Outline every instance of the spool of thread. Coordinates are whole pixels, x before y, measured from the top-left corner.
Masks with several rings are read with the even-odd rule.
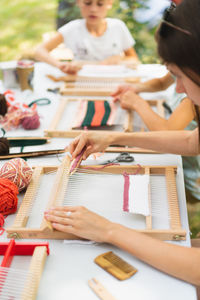
[[[6,112],[7,114],[8,107],[6,99],[4,94],[0,94],[0,115],[5,116]]]
[[[35,111],[33,115],[31,116],[24,117],[21,121],[21,124],[23,128],[27,130],[36,129],[40,126],[40,121],[38,113]]]
[[[33,171],[29,166],[25,160],[21,158],[14,158],[5,163],[0,170],[0,178],[4,178],[8,179],[15,184],[18,188],[19,192],[26,188],[30,182],[32,177]]]
[[[5,155],[9,154],[9,141],[5,138],[0,138],[0,155]]]
[[[0,178],[0,212],[3,216],[7,216],[8,215],[16,212],[17,208],[18,198],[17,199],[18,190],[17,186],[14,183],[9,180],[4,178]]]

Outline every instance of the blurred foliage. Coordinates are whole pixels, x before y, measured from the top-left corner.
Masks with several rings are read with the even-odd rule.
[[[135,48],[138,55],[142,63],[160,63],[157,53],[156,47],[156,43],[154,37],[155,29],[149,30],[146,24],[142,24],[138,22],[134,19],[134,13],[135,9],[142,8],[148,8],[148,0],[139,0],[135,1],[131,0],[126,0],[118,1],[120,0],[115,0],[112,9],[109,14],[109,16],[117,18],[123,20],[129,29],[136,42]]]
[[[187,203],[188,215],[190,228],[190,232],[192,233],[191,239],[192,238],[200,237],[200,221],[199,223],[200,217],[200,203],[196,203],[190,204],[192,203]]]
[[[41,42],[43,33],[55,30],[55,20],[56,16],[57,0],[27,0],[0,0],[0,33],[1,31],[0,40],[0,61],[5,61],[20,58],[22,53],[30,53],[35,45]]]

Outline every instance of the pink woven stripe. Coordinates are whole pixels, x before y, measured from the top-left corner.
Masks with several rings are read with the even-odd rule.
[[[109,104],[110,104],[111,112],[107,122],[107,125],[111,126],[112,125],[113,125],[115,120],[117,108],[117,105],[112,101],[110,101]]]
[[[80,100],[79,104],[78,105],[77,111],[73,124],[72,128],[75,128],[80,127],[85,117],[85,115],[87,111],[87,105],[88,101],[86,100]]]
[[[129,175],[126,173],[123,174],[124,178],[124,187],[123,202],[123,209],[124,211],[129,212],[129,185],[130,187]]]

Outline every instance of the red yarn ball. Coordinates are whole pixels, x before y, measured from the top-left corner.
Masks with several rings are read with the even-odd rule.
[[[26,188],[30,182],[32,177],[33,171],[29,166],[25,160],[21,158],[14,158],[16,159],[12,159],[5,163],[4,164],[0,170],[0,178],[4,178],[8,179],[12,182],[18,187],[20,193],[24,188]]]
[[[18,190],[17,186],[12,182],[9,180],[4,178],[0,178],[0,213],[4,216],[11,214],[16,212],[17,208],[18,198],[17,199]]]

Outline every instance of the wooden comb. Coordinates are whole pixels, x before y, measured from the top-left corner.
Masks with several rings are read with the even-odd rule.
[[[137,269],[132,266],[115,254],[111,251],[110,251],[96,257],[94,261],[97,264],[105,270],[115,277],[120,280],[124,280],[129,278],[134,275],[137,271]]]

